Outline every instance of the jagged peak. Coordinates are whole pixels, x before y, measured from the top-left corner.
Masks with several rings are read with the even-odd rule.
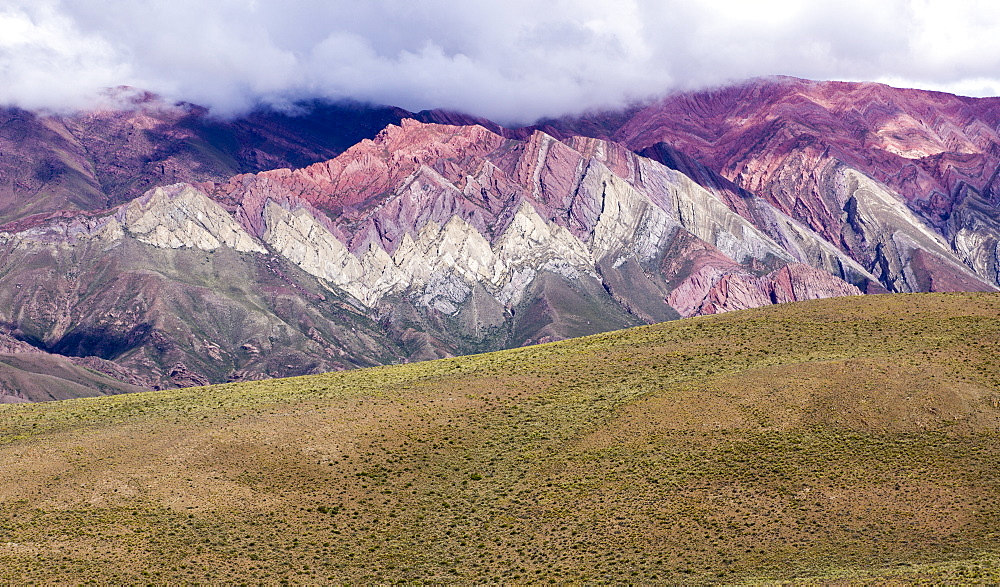
[[[121,207],[114,217],[127,232],[142,242],[165,248],[197,248],[205,250],[214,250],[224,245],[242,252],[266,253],[265,249],[231,217],[229,213],[200,190],[190,184],[180,183],[151,189],[142,196]]]
[[[492,143],[498,143],[505,139],[480,124],[462,125],[458,126],[454,125],[422,122],[411,118],[403,118],[398,125],[389,123],[371,142],[388,148],[398,148],[410,145],[434,142],[439,143],[447,143],[457,139],[464,139],[470,141],[488,141]]]

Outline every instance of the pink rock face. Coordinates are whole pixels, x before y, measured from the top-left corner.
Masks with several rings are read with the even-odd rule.
[[[665,258],[663,264],[664,277],[675,284],[666,301],[684,317],[718,313],[753,308],[772,304],[840,296],[858,295],[862,293],[857,287],[827,273],[799,263],[794,263],[760,276],[751,273],[711,245],[689,234],[682,234],[676,239],[670,256]]]
[[[670,96],[641,110],[613,134],[615,140],[639,150],[663,141],[696,158],[743,188],[765,197],[787,212],[799,212],[821,231],[838,223],[819,203],[815,187],[828,161],[838,160],[888,185],[935,221],[950,211],[950,196],[963,181],[977,187],[985,185],[1000,164],[1000,136],[996,130],[1000,115],[1000,98],[966,98],[943,93],[901,89],[873,83],[816,82],[791,78],[767,78],[711,91]]]
[[[295,171],[281,170],[238,176],[223,184],[200,184],[212,197],[234,213],[251,233],[260,236],[264,228],[262,214],[268,200],[290,207],[306,207],[327,220],[329,229],[357,253],[373,242],[392,253],[405,233],[414,234],[429,221],[443,224],[456,215],[492,239],[500,235],[521,202],[527,197],[543,216],[564,225],[580,237],[589,233],[598,213],[589,202],[575,200],[582,167],[601,149],[601,162],[626,179],[634,175],[635,155],[620,146],[575,136],[565,144],[537,131],[523,141],[507,139],[480,126],[447,126],[404,120],[400,126],[389,126],[373,140],[364,140],[334,159]]]
[[[362,141],[334,159],[295,171],[279,170],[235,177],[226,183],[201,185],[213,198],[233,213],[250,233],[260,237],[266,229],[264,212],[269,201],[289,209],[304,208],[320,218],[328,229],[358,255],[374,244],[391,254],[406,233],[415,238],[427,221],[443,225],[457,215],[494,243],[524,201],[545,219],[567,229],[583,242],[591,242],[604,205],[601,194],[583,186],[583,178],[594,165],[644,192],[658,205],[668,210],[674,205],[663,190],[675,189],[669,170],[647,166],[646,177],[642,177],[640,157],[619,144],[575,135],[560,141],[536,129],[523,140],[506,138],[481,126],[450,126],[403,120],[400,126],[389,126],[373,140]],[[859,289],[830,274],[795,264],[794,269],[776,270],[757,278],[760,268],[748,268],[699,238],[686,233],[664,257],[663,277],[677,286],[666,300],[683,315],[695,315],[833,295],[858,295]],[[752,197],[730,183],[717,194],[745,217],[753,217]],[[613,293],[622,303],[636,305],[618,294]],[[646,320],[657,314],[655,310],[642,314]],[[705,219],[706,225],[727,220]]]
[[[487,155],[506,143],[505,139],[479,126],[460,127],[423,124],[405,119],[400,126],[389,126],[373,140],[364,140],[334,159],[293,171],[284,169],[235,177],[226,183],[202,185],[212,197],[234,212],[250,233],[260,236],[264,230],[262,214],[268,200],[290,207],[304,206],[323,213],[316,216],[328,219],[330,229],[354,250],[361,250],[374,240],[391,253],[402,233],[431,220],[443,223],[456,213],[485,231],[483,213],[491,211],[490,199],[474,203],[460,193],[441,194],[441,189],[431,189],[437,197],[426,200],[418,197],[396,198],[391,196],[416,181],[447,189],[451,183],[463,188],[467,173],[472,173]],[[507,186],[496,184],[491,192],[503,192]]]

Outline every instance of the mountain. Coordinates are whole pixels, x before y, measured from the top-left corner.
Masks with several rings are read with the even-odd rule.
[[[688,173],[765,231],[775,212],[795,218],[865,267],[889,292],[990,290],[1000,284],[997,262],[1000,231],[997,209],[1000,197],[995,186],[1000,168],[1000,98],[968,98],[937,92],[901,89],[873,83],[821,82],[781,77],[758,79],[710,91],[673,94],[628,113],[625,121],[598,114],[597,119],[614,124],[584,126],[579,120],[549,121],[546,126],[568,135],[586,129]]]
[[[642,324],[798,300],[865,293],[997,290],[1000,228],[994,185],[1000,163],[996,101],[878,85],[767,78],[704,92],[672,94],[649,104],[513,129],[459,113],[436,110],[420,112],[354,104],[312,104],[296,113],[262,111],[224,122],[191,105],[167,105],[152,96],[137,94],[130,110],[61,116],[7,110],[7,158],[0,165],[8,189],[0,205],[0,334],[34,347],[24,361],[57,355],[133,385],[160,388],[286,376],[468,354],[568,338]]]
[[[153,95],[124,88],[117,90],[124,100],[114,109],[71,114],[32,112],[17,108],[0,108],[0,224],[36,214],[61,214],[104,209],[129,201],[158,185],[195,181],[225,180],[235,174],[285,167],[299,167],[331,158],[363,138],[371,138],[384,127],[411,115],[406,110],[353,103],[307,103],[296,106],[302,112],[261,109],[231,121],[212,117],[207,110],[196,105],[167,103]]]
[[[842,294],[855,291],[827,275],[804,268],[773,273],[793,260],[776,243],[684,176],[608,142],[577,137],[561,142],[538,131],[524,141],[508,140],[479,126],[453,127],[404,121],[401,127],[389,127],[374,141],[364,141],[333,160],[293,172],[266,172],[206,188],[213,199],[220,202],[253,233],[315,275],[340,285],[370,306],[388,294],[422,286],[421,303],[452,314],[478,284],[500,304],[517,305],[541,270],[580,282],[598,280],[597,296],[609,295],[642,320],[653,321],[676,317],[758,305],[760,301],[739,299],[740,293],[788,298],[811,297],[805,289],[830,287]],[[334,236],[332,255],[308,252],[327,233]],[[303,219],[308,208],[321,212],[310,216],[326,221],[322,229]],[[775,290],[770,284],[782,280],[801,289]],[[843,275],[862,282],[867,276],[845,270]],[[722,281],[736,283],[731,299]],[[291,223],[286,212],[298,216]]]
[[[0,266],[11,286],[0,291],[0,319],[12,335],[50,353],[112,361],[152,388],[281,376],[470,353],[572,337],[649,322],[795,300],[860,293],[857,287],[834,275],[794,261],[783,248],[684,175],[609,142],[581,137],[561,142],[538,131],[524,141],[506,139],[479,126],[445,126],[405,120],[327,161],[296,170],[284,169],[236,176],[226,182],[167,185],[105,212],[25,218],[0,235]],[[846,278],[864,284],[870,276],[790,219],[785,228],[801,237]]]
[[[19,584],[252,583],[640,583],[979,584],[1000,580],[1000,443],[1000,293],[857,296],[786,304],[666,323],[490,354],[289,379],[0,407],[0,581]]]

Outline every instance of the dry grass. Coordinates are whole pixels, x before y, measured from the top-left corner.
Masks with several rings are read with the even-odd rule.
[[[1000,295],[948,294],[833,299],[675,322],[558,343],[458,359],[274,381],[0,408],[0,580],[15,582],[201,582],[576,581],[680,582],[997,581],[1000,521]]]

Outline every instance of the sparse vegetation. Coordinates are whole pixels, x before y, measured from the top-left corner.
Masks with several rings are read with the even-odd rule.
[[[327,581],[676,582],[1000,581],[1000,315],[1000,296],[993,294],[919,294],[822,300],[668,323],[485,355],[316,376],[0,408],[0,579],[9,582],[219,582],[318,583]]]

